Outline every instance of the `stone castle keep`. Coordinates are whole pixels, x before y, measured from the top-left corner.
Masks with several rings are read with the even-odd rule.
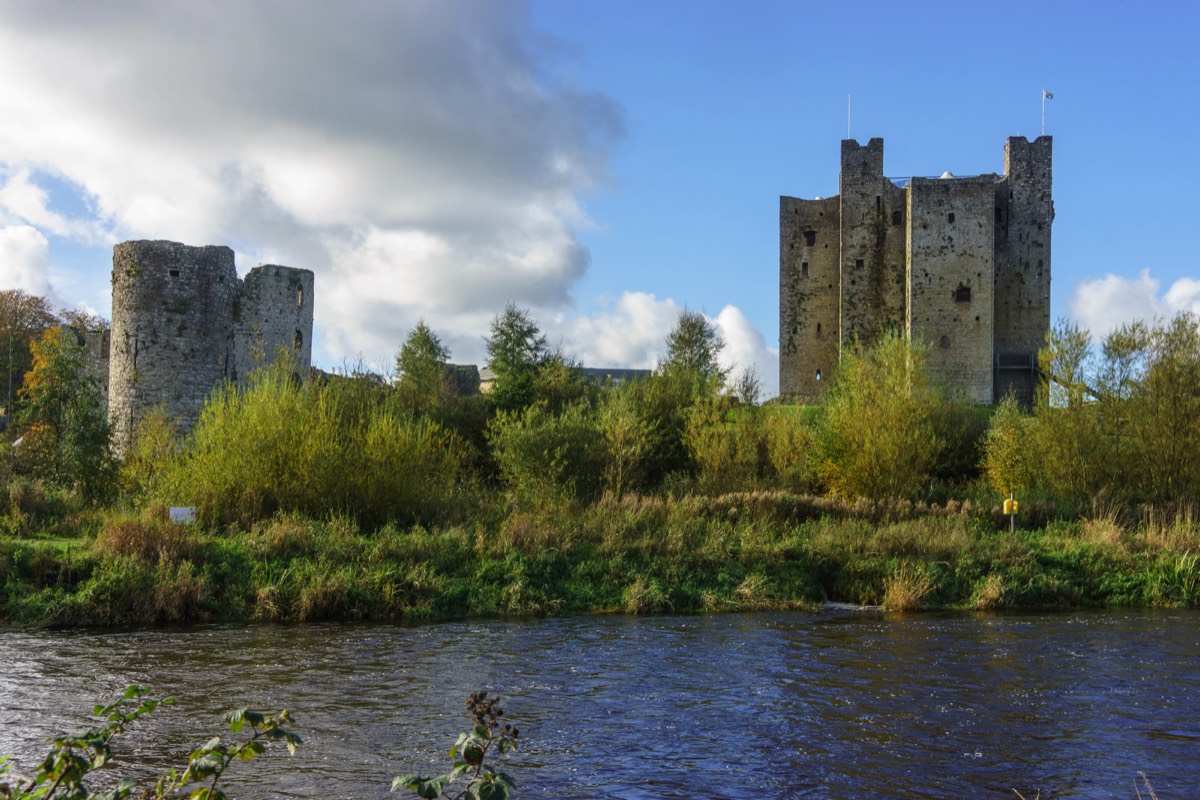
[[[207,396],[225,381],[238,382],[282,351],[295,360],[296,373],[306,375],[311,361],[314,273],[308,270],[272,265],[256,266],[242,280],[237,277],[232,249],[221,246],[191,247],[168,241],[130,241],[114,247],[112,281],[112,324],[108,371],[108,411],[116,449],[121,453],[130,446],[136,423],[146,411],[162,403],[184,432],[191,429]]]
[[[993,403],[1011,391],[1024,403],[1031,402],[1036,382],[1036,356],[1050,324],[1052,138],[1044,135],[1031,142],[1020,136],[1005,141],[1003,175],[898,179],[883,177],[883,139],[873,138],[864,147],[854,140],[841,141],[840,195],[822,200],[780,197],[780,394],[815,401],[836,367],[841,349],[856,339],[867,345],[891,328],[929,345],[929,370],[972,403]]]

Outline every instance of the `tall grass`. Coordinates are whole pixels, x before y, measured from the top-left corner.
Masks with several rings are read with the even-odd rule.
[[[1090,536],[1085,522],[1061,522],[1011,533],[984,514],[912,505],[903,517],[880,523],[863,516],[853,504],[776,492],[748,492],[716,496],[606,495],[593,505],[556,504],[476,514],[469,522],[363,524],[349,513],[316,519],[302,512],[281,512],[243,527],[176,526],[165,519],[162,508],[110,515],[93,541],[0,538],[0,620],[57,624],[120,624],[199,620],[419,619],[520,614],[690,612],[817,607],[827,600],[911,610],[923,608],[993,609],[1098,606],[1200,606],[1200,551],[1172,547],[1192,541],[1195,532],[1184,520]]]

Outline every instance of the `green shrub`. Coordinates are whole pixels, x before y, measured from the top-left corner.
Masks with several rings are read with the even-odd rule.
[[[597,421],[603,440],[605,452],[604,483],[605,490],[619,497],[631,490],[644,485],[647,466],[645,462],[653,431],[652,424],[640,414],[633,383],[620,386],[608,386],[601,396],[597,417]]]
[[[568,406],[561,414],[555,415],[542,404],[536,404],[521,411],[500,413],[489,428],[489,438],[505,484],[516,499],[537,505],[574,499],[591,500],[599,495],[602,483],[604,449],[602,437],[586,403],[578,402]]]
[[[691,412],[685,430],[685,440],[692,458],[697,467],[697,485],[701,491],[711,494],[750,490],[756,487],[760,472],[762,451],[765,447],[764,431],[760,409],[750,406],[740,408],[733,412],[729,412],[729,398],[720,396],[709,396],[698,399]]]
[[[806,421],[800,410],[794,407],[783,407],[765,410],[765,436],[768,459],[780,487],[791,492],[802,493],[812,493],[818,488],[817,473],[817,432],[813,425]]]
[[[157,467],[163,476],[155,481],[154,499],[171,505],[194,504],[202,521],[211,524],[238,523],[246,527],[279,511],[296,511],[319,517],[343,512],[371,525],[390,519],[411,520],[435,515],[463,483],[463,443],[433,422],[404,415],[384,401],[385,396],[358,380],[298,383],[283,368],[258,372],[247,387],[227,386],[215,393],[203,409],[193,432],[181,455],[165,454]]]
[[[826,400],[822,441],[822,473],[832,491],[848,497],[863,496],[877,505],[892,498],[913,498],[928,481],[944,443],[937,436],[936,420],[945,403],[925,369],[925,350],[895,333],[889,333],[869,349],[845,351]]]

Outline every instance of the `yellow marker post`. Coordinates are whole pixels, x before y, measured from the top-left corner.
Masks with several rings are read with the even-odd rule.
[[[1015,533],[1015,517],[1018,511],[1018,501],[1016,501],[1012,493],[1010,493],[1010,498],[1004,500],[1003,505],[1003,513],[1010,516],[1010,532]]]

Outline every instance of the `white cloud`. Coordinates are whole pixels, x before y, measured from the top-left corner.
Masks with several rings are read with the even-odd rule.
[[[56,235],[74,238],[87,243],[114,243],[97,220],[81,220],[69,219],[49,208],[49,196],[47,191],[32,181],[29,169],[18,169],[11,173],[0,188],[0,215],[46,230]]]
[[[1132,279],[1110,273],[1101,278],[1084,281],[1077,285],[1068,305],[1073,319],[1091,332],[1094,341],[1099,341],[1121,325],[1140,319],[1150,322],[1156,319],[1169,319],[1184,311],[1200,314],[1200,280],[1189,278],[1179,278],[1160,296],[1161,280],[1151,277],[1149,269],[1143,269],[1137,278]]]
[[[730,379],[736,378],[740,371],[748,368],[754,370],[761,383],[764,399],[777,396],[779,387],[778,364],[778,351],[767,346],[764,336],[751,323],[739,308],[730,305],[723,308],[715,320],[726,343],[720,357],[722,367],[730,369]]]
[[[565,350],[586,366],[653,369],[665,354],[665,339],[677,321],[682,309],[671,299],[658,300],[653,294],[639,292],[625,292],[612,305],[591,315],[560,319],[551,326],[551,336],[557,333]]]
[[[533,29],[527,3],[476,0],[332,3],[319,0],[249,3],[233,0],[151,5],[119,1],[100,4],[6,4],[0,7],[0,177],[0,222],[25,222],[51,234],[80,240],[154,238],[234,246],[242,269],[264,260],[317,271],[317,322],[330,360],[394,351],[418,315],[447,330],[446,339],[476,350],[487,320],[509,300],[558,313],[570,307],[572,288],[587,268],[588,256],[572,230],[587,224],[580,196],[609,179],[609,150],[623,130],[615,102],[556,77],[555,49]],[[79,221],[52,209],[37,177],[49,173],[79,187],[94,215]]]
[[[0,228],[0,288],[21,289],[31,294],[45,296],[53,294],[46,270],[49,259],[49,243],[44,235],[34,227],[27,225],[17,225]]]
[[[552,341],[589,366],[654,367],[681,309],[673,300],[631,290],[588,317],[575,312],[572,294],[590,259],[574,232],[591,224],[580,204],[586,192],[609,181],[610,147],[623,134],[619,109],[611,99],[558,78],[557,48],[533,29],[527,3],[480,0],[376,0],[337,5],[318,0],[250,3],[233,0],[151,5],[118,1],[101,4],[4,4],[0,14],[0,221],[6,284],[49,294],[47,234],[92,244],[130,238],[169,238],[192,244],[228,244],[236,250],[240,269],[269,261],[316,271],[316,321],[326,366],[359,358],[385,370],[416,320],[425,318],[461,362],[482,363],[490,321],[510,300],[530,309]],[[727,342],[722,364],[755,365],[769,392],[777,386],[776,357],[738,309],[729,306],[714,319]],[[84,217],[66,215],[38,179],[47,175],[80,191]]]
[[[590,316],[580,316],[556,320],[549,328],[552,337],[557,333],[565,350],[587,366],[627,366],[637,368],[654,368],[665,355],[665,340],[677,322],[683,308],[670,298],[660,300],[652,294],[626,291],[613,305]],[[735,306],[726,306],[715,318],[706,316],[716,327],[725,344],[719,356],[719,365],[730,370],[731,380],[744,368],[753,368],[761,381],[765,398],[778,394],[778,352],[767,346],[764,336],[749,321],[743,312]]]

